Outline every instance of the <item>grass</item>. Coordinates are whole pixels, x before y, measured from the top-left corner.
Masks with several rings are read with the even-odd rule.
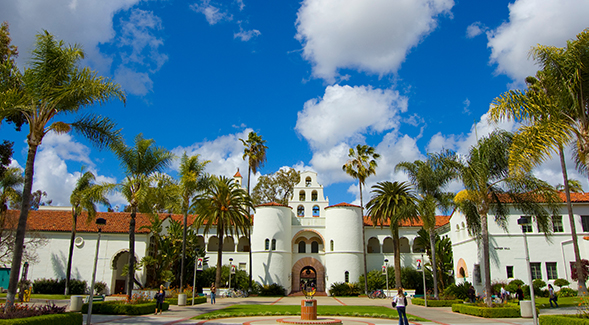
[[[581,302],[581,298],[579,297],[560,297],[557,301],[559,307],[574,307],[578,306]],[[535,300],[536,306],[539,308],[550,308],[550,305],[549,298],[545,297],[536,297]]]
[[[300,315],[301,305],[234,305],[229,307],[204,314],[198,315],[192,319],[212,319],[232,317],[261,316],[273,316],[277,315],[288,316]],[[399,318],[396,310],[390,308],[379,306],[317,306],[317,312],[318,316],[340,316],[361,317],[384,318]],[[413,315],[407,314],[408,319],[412,321],[428,321]]]

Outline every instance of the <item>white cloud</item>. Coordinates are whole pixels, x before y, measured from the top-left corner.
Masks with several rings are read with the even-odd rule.
[[[380,75],[396,72],[410,49],[414,47],[437,26],[437,16],[449,12],[455,3],[451,0],[417,0],[411,1],[365,0],[361,1],[351,0],[304,0],[298,12],[296,24],[297,31],[296,38],[303,44],[303,57],[313,63],[313,75],[318,78],[322,78],[332,83],[337,79],[338,69],[349,68]]]
[[[323,98],[309,100],[304,105],[303,111],[299,112],[295,129],[316,149],[326,149],[335,146],[341,142],[360,142],[363,138],[363,133],[370,132],[382,132],[397,127],[399,123],[397,117],[398,113],[407,111],[407,98],[390,89],[374,89],[370,87],[360,86],[355,87],[334,85],[326,88]]]
[[[241,25],[241,22],[239,22],[239,26],[240,30],[238,33],[234,33],[234,38],[240,38],[242,42],[243,41],[246,42],[250,40],[252,38],[261,35],[260,31],[255,29],[249,30],[244,30]]]
[[[143,96],[152,91],[153,87],[153,82],[150,77],[148,73],[142,72],[137,72],[123,65],[120,65],[115,72],[115,78],[118,83],[126,90],[131,93],[136,95]]]
[[[465,113],[469,115],[470,115],[471,112],[470,112],[469,108],[471,103],[469,99],[467,97],[463,102],[464,107],[463,108],[463,113]]]
[[[480,22],[475,22],[468,26],[467,28],[466,35],[467,33],[467,38],[473,38],[481,34],[487,30],[488,28],[485,26]]]
[[[523,84],[524,78],[530,75],[534,75],[538,68],[532,59],[528,59],[529,50],[538,44],[562,47],[566,45],[566,41],[573,38],[587,26],[587,12],[589,12],[589,2],[573,0],[554,1],[550,0],[518,0],[509,5],[509,20],[494,30],[487,32],[488,46],[492,52],[490,58],[491,63],[497,64],[496,72],[505,74],[519,84]]]
[[[200,3],[195,3],[190,5],[190,9],[198,13],[202,13],[205,17],[207,21],[211,26],[223,20],[229,21],[233,19],[232,15],[231,15],[226,11],[219,7],[212,5],[210,0],[201,0]]]

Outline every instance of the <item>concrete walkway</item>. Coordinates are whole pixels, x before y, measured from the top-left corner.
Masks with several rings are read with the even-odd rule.
[[[227,324],[250,324],[254,325],[271,324],[276,324],[276,319],[283,318],[298,318],[298,316],[281,316],[261,317],[261,316],[211,320],[207,321],[190,319],[194,316],[238,304],[298,305],[300,305],[301,297],[268,298],[264,297],[251,297],[249,298],[218,298],[215,305],[208,303],[191,306],[170,306],[170,310],[160,315],[126,316],[98,315],[92,315],[92,324],[159,324],[163,325],[204,324],[208,325]],[[529,318],[510,318],[488,319],[453,313],[450,307],[436,308],[429,308],[410,304],[407,309],[407,313],[429,320],[429,322],[410,322],[411,324],[422,325],[446,324],[450,325],[493,324],[531,325],[533,321]],[[345,298],[323,297],[316,297],[319,305],[382,306],[391,308],[391,299]],[[327,316],[323,318],[334,318],[341,319],[346,325],[365,324],[398,324],[398,320],[368,318]],[[541,309],[539,314],[575,314],[577,310],[574,306],[550,309]],[[64,304],[68,301],[56,301],[57,304]],[[86,322],[86,315],[84,315],[84,325]]]

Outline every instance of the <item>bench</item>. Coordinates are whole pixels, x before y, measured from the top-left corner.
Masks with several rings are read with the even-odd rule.
[[[105,301],[105,295],[99,295],[97,296],[93,296],[93,297],[92,301],[95,302]],[[83,301],[86,303],[90,302],[89,301],[89,296],[86,296],[85,300]]]

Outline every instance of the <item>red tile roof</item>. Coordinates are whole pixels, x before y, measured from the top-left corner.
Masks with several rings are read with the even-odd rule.
[[[281,204],[276,202],[268,202],[270,203],[265,203],[254,206],[257,208],[258,207],[273,206],[284,207],[288,207],[292,209],[292,208],[286,205]]]
[[[334,205],[329,206],[324,209],[326,209],[334,207],[353,207],[360,208],[360,206],[354,205],[347,203],[344,202]]]
[[[570,193],[571,195],[571,202],[574,203],[589,203],[589,193]],[[502,201],[502,202],[507,203],[512,202],[511,198],[506,194],[500,194],[499,197]],[[566,194],[563,192],[559,192],[559,195],[563,203],[566,203]]]
[[[445,225],[449,223],[451,216],[436,216],[436,226],[434,227],[438,228]],[[423,223],[421,219],[420,218],[416,221],[405,221],[400,224],[401,227],[422,227]],[[369,216],[364,216],[364,226],[373,226],[373,224]],[[384,226],[390,226],[390,221],[389,223],[388,221],[384,223]],[[380,227],[380,224],[377,224],[376,227]]]
[[[242,175],[240,173],[238,168],[237,171],[235,175],[232,177],[242,177]]]

